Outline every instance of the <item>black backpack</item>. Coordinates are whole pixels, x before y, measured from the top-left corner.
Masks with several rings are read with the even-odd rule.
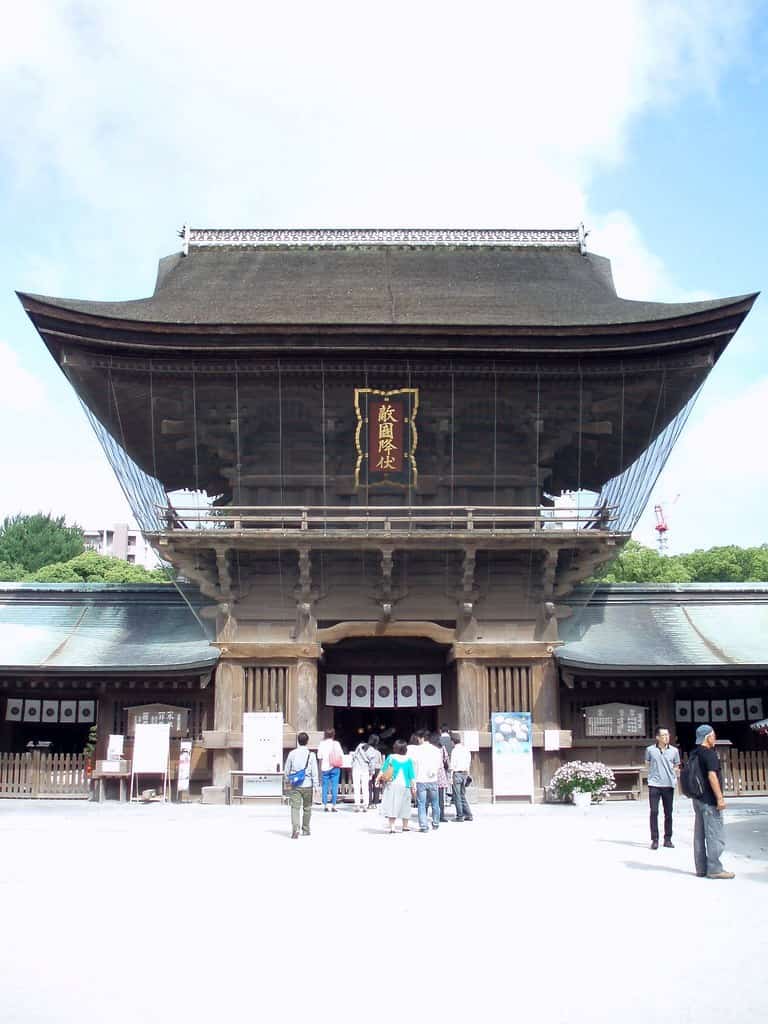
[[[680,774],[680,783],[683,794],[687,797],[695,799],[702,799],[706,791],[706,784],[699,757],[697,752],[693,751],[689,756],[687,761]]]

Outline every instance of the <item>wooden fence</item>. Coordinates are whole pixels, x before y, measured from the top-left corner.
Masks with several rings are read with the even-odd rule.
[[[22,754],[0,753],[0,797],[23,798],[48,798],[87,799],[89,795],[89,784],[86,772],[86,757],[82,754],[52,754],[35,751]]]
[[[764,750],[756,751],[739,751],[731,750],[723,761],[724,789],[726,793],[734,796],[759,795],[768,795],[768,751]]]

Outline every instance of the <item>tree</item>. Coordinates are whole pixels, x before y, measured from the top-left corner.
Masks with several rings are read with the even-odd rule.
[[[88,551],[66,562],[60,562],[45,566],[33,573],[26,574],[24,582],[62,583],[167,583],[168,579],[163,569],[151,570],[113,557],[100,555],[92,551]]]
[[[64,562],[82,553],[84,549],[83,532],[78,525],[67,526],[64,516],[54,518],[48,514],[38,513],[33,515],[21,514],[6,517],[0,527],[0,562],[5,563],[10,567],[21,566],[29,574],[47,565]]]
[[[13,565],[5,561],[0,561],[0,582],[13,582],[22,580],[26,573],[25,567],[18,565]]]
[[[631,539],[616,558],[602,569],[595,579],[600,582],[612,583],[633,582],[641,583],[734,582],[768,582],[768,545],[750,548],[743,548],[733,545],[695,551],[675,556],[663,556]]]

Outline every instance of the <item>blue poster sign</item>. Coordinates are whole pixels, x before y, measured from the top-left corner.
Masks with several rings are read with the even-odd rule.
[[[493,769],[493,793],[494,799],[498,796],[526,796],[533,800],[532,716],[530,712],[494,712],[491,716],[492,765]]]

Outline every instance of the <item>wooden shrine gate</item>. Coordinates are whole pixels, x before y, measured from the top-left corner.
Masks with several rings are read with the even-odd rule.
[[[23,798],[44,798],[87,799],[89,795],[89,783],[86,771],[86,756],[82,754],[55,754],[34,751],[17,754],[0,752],[0,797]]]

